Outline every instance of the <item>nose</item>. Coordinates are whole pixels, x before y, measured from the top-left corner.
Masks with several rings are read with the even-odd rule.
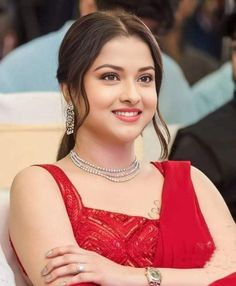
[[[128,81],[124,85],[124,89],[120,96],[120,101],[122,102],[126,102],[132,105],[136,105],[140,100],[141,99],[141,95],[138,90],[138,88],[132,80]]]

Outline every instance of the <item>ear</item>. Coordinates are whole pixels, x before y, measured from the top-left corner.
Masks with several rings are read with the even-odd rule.
[[[65,100],[67,103],[71,102],[71,98],[69,92],[68,87],[66,83],[61,83],[60,85],[60,89],[63,95]]]

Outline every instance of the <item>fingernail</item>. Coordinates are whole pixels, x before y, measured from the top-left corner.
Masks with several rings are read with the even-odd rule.
[[[46,257],[48,257],[52,256],[53,252],[53,250],[51,250],[46,253]]]
[[[46,275],[48,271],[47,267],[46,267],[41,271],[41,275],[44,276]]]

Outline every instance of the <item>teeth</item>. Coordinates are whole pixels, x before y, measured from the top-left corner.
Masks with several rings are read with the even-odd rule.
[[[124,112],[116,111],[114,112],[116,115],[130,117],[139,115],[138,114],[138,112]]]

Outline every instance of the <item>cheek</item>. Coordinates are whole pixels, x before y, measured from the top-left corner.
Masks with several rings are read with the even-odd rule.
[[[91,112],[92,110],[94,111],[102,109],[109,106],[109,103],[111,96],[109,96],[109,95],[106,90],[105,90],[99,85],[95,83],[94,85],[94,83],[88,86],[86,90],[86,92],[90,108]]]
[[[144,101],[145,106],[151,110],[155,112],[157,105],[157,96],[156,91],[154,91],[150,93],[145,96]]]

